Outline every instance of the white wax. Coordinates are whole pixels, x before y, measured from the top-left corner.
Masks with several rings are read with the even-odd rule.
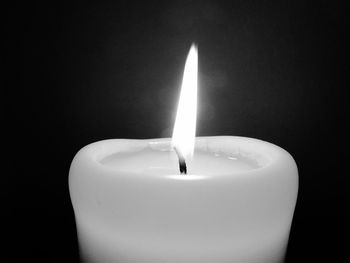
[[[294,160],[287,152],[275,145],[255,139],[240,137],[199,137],[196,142],[195,154],[193,160],[188,162],[188,175],[179,175],[177,157],[170,147],[170,139],[136,140],[107,140],[91,144],[83,148],[75,157],[72,163],[69,179],[70,192],[76,218],[81,254],[84,262],[159,263],[224,263],[228,262],[271,263],[283,261],[296,200],[298,185],[298,175]]]
[[[154,174],[163,176],[170,175],[179,175],[179,171],[178,158],[176,154],[173,150],[162,150],[162,151],[148,147],[139,151],[124,153],[118,153],[110,155],[99,161],[104,165],[108,166],[119,171],[149,174]],[[229,171],[245,171],[255,169],[260,167],[258,163],[253,159],[245,158],[239,155],[233,154],[229,155],[219,152],[211,152],[200,150],[194,152],[193,159],[187,161],[187,175],[209,176],[217,174],[226,173]],[[207,165],[203,165],[204,162]]]

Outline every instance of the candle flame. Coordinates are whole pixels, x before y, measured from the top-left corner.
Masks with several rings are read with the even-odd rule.
[[[192,158],[194,150],[195,136],[196,126],[197,104],[197,92],[198,58],[198,54],[197,47],[193,44],[192,44],[186,60],[184,71],[182,84],[175,123],[173,131],[172,141],[172,145],[185,159]]]

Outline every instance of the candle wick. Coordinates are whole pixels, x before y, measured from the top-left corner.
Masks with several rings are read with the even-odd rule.
[[[179,150],[175,147],[174,148],[174,149],[178,157],[179,163],[179,169],[181,174],[187,174],[187,169],[186,162],[183,156]]]

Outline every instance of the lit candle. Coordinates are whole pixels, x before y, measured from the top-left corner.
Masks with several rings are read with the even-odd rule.
[[[273,144],[252,138],[225,136],[195,138],[195,128],[197,88],[197,49],[192,47],[187,58],[175,125],[172,139],[129,140],[125,139],[106,140],[90,144],[79,151],[72,162],[69,178],[69,188],[75,214],[81,255],[84,262],[159,263],[220,263],[243,262],[247,263],[282,262],[287,244],[298,190],[298,174],[296,165],[292,157],[283,149]]]

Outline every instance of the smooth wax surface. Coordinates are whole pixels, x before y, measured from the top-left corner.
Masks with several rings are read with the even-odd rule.
[[[189,175],[179,175],[176,157],[170,148],[170,139],[136,140],[107,140],[91,144],[83,148],[75,157],[72,163],[69,179],[70,193],[75,213],[81,254],[85,262],[159,263],[240,262],[272,263],[283,261],[296,200],[298,185],[297,168],[293,159],[287,152],[275,145],[255,139],[240,137],[198,137],[196,141],[195,157],[188,165]]]
[[[148,147],[145,149],[130,153],[117,153],[109,156],[99,161],[104,165],[116,170],[136,173],[155,174],[163,176],[166,175],[179,175],[179,171],[178,158],[175,152],[170,148],[161,150]],[[200,175],[207,176],[225,173],[228,171],[247,171],[258,168],[260,165],[253,160],[237,155],[229,155],[219,152],[210,152],[201,150],[197,150],[194,155],[193,159],[187,161],[188,172],[187,175]],[[178,176],[182,178],[187,176]]]

